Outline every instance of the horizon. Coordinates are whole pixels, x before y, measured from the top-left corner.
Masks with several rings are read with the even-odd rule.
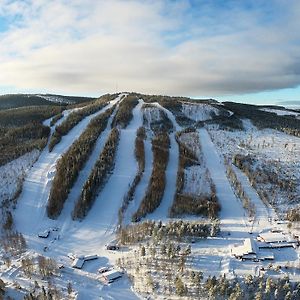
[[[173,96],[184,96],[194,98],[212,98],[221,101],[230,101],[257,104],[274,104],[284,101],[300,101],[300,12],[300,1],[291,0],[287,6],[285,1],[249,0],[240,3],[232,0],[211,2],[186,0],[169,1],[122,1],[118,0],[106,1],[68,1],[58,0],[50,3],[46,0],[36,1],[14,1],[2,0],[0,7],[0,35],[2,42],[0,48],[0,94],[38,94],[43,93],[86,96],[97,96],[122,90],[138,91],[144,94],[163,94]]]
[[[282,100],[278,99],[273,102],[269,102],[261,101],[263,102],[255,101],[248,101],[247,102],[248,98],[244,99],[245,101],[232,98],[230,96],[222,97],[190,97],[182,95],[173,95],[170,97],[186,97],[191,99],[200,101],[205,100],[213,100],[217,101],[221,103],[224,102],[231,102],[249,104],[267,106],[295,106],[300,107],[300,100]],[[4,96],[15,95],[30,95],[34,96],[37,95],[51,95],[69,97],[78,97],[95,98],[99,98],[105,94],[92,94],[94,95],[86,94],[63,94],[52,92],[38,92],[34,93],[34,92],[29,93],[23,92],[13,92],[11,93],[0,94],[0,97]],[[153,94],[147,94],[135,91],[116,91],[107,94],[133,93],[149,95],[155,95]],[[171,95],[154,94],[160,96],[169,96]],[[241,96],[237,96],[238,98]]]

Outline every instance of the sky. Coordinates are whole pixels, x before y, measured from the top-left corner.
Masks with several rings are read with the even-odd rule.
[[[300,100],[300,1],[296,0],[110,0],[28,0],[19,1],[0,0],[0,94],[13,93],[51,93],[93,96],[120,91],[134,91],[142,93],[187,96],[195,98],[210,98],[243,102],[272,104],[281,101]]]

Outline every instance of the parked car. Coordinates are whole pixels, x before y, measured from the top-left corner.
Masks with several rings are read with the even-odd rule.
[[[115,250],[113,251],[118,250],[121,248],[117,245],[110,245],[110,244],[106,246],[106,249],[109,250]]]
[[[38,233],[38,237],[43,238],[48,238],[49,234],[50,234],[50,230],[46,230]]]
[[[98,269],[98,272],[101,274],[109,271],[111,269],[108,267],[102,267]]]

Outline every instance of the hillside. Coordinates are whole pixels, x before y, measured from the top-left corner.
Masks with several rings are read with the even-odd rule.
[[[0,163],[1,239],[0,252],[0,278],[5,284],[5,295],[20,299],[35,299],[47,292],[54,299],[189,299],[251,299],[269,290],[271,300],[276,290],[279,299],[298,299],[300,277],[298,239],[300,196],[300,115],[297,111],[275,106],[267,107],[212,100],[200,100],[178,97],[120,93],[89,100],[51,95],[35,96],[29,101],[41,101],[34,106],[0,111]],[[119,272],[121,279],[108,283],[105,271],[102,276],[97,270],[104,267]],[[57,98],[64,99],[64,106],[55,104]],[[12,105],[23,106],[11,99]],[[290,293],[295,298],[286,298]]]
[[[0,95],[0,110],[31,106],[52,105],[64,105],[77,104],[91,101],[96,99],[89,97],[85,97],[67,96],[47,94],[11,94],[7,95]]]

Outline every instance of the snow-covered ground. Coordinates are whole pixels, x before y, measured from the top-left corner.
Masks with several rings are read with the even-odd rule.
[[[147,106],[143,107],[143,115],[145,120],[147,124],[145,125],[148,127],[150,127],[150,124],[153,123],[158,122],[162,120],[161,111],[159,108],[154,105],[145,105]]]
[[[274,202],[283,213],[289,207],[295,205],[299,199],[300,167],[300,139],[294,136],[290,135],[271,129],[258,130],[249,120],[242,120],[245,130],[241,131],[229,131],[217,129],[213,126],[208,126],[209,132],[219,152],[229,161],[235,154],[250,155],[256,159],[255,168],[260,168],[264,170],[270,170],[279,175],[279,177],[289,181],[295,181],[297,184],[296,190],[293,194],[293,201],[288,200],[292,191],[281,190],[278,186],[268,183],[263,187],[274,193]]]
[[[80,174],[76,184],[70,193],[66,206],[58,220],[51,220],[47,218],[45,209],[52,179],[55,173],[55,164],[60,155],[66,151],[71,144],[86,127],[91,119],[111,106],[119,100],[118,98],[99,112],[83,120],[69,132],[50,154],[46,148],[25,180],[23,191],[19,199],[18,205],[14,215],[16,221],[17,229],[24,234],[30,249],[36,253],[41,253],[67,266],[67,274],[63,274],[65,284],[70,280],[78,293],[77,299],[95,299],[99,297],[103,299],[115,299],[120,297],[124,299],[136,299],[137,297],[131,290],[126,276],[120,281],[111,286],[104,286],[100,282],[90,277],[100,267],[114,264],[116,258],[120,255],[106,250],[105,245],[113,239],[118,220],[118,211],[123,199],[124,194],[136,174],[137,166],[134,155],[134,143],[137,129],[142,125],[141,101],[133,111],[133,119],[127,128],[121,130],[120,140],[117,152],[114,170],[103,190],[98,196],[93,207],[87,216],[82,222],[72,221],[70,213],[77,198],[80,188],[103,146],[109,131],[109,123],[106,130],[98,140],[94,151]],[[80,255],[97,254],[99,259],[85,264],[83,272],[70,268],[71,261],[66,255],[71,252]],[[49,239],[40,239],[37,235],[39,231],[53,228],[58,227],[58,231],[51,231]],[[46,246],[47,252],[44,252]]]
[[[248,217],[239,200],[236,196],[226,176],[226,172],[224,164],[223,156],[219,154],[208,133],[205,128],[200,128],[199,134],[205,160],[208,168],[216,187],[216,191],[221,207],[220,219],[221,225],[221,236],[216,238],[211,238],[205,241],[196,243],[192,247],[194,258],[194,265],[208,274],[217,276],[225,273],[227,278],[233,277],[237,275],[243,275],[247,274],[258,275],[258,269],[261,265],[267,268],[269,262],[262,262],[256,263],[250,262],[242,262],[237,260],[231,256],[231,248],[236,245],[242,245],[245,238],[255,238],[259,232],[271,230],[274,226],[274,219],[276,216],[275,212],[271,208],[264,205],[253,189],[245,175],[237,173],[247,193],[255,205],[257,210],[257,214],[254,223]],[[289,263],[296,264],[298,260],[298,254],[294,249],[286,248],[287,249],[276,250],[272,251],[275,257],[275,263],[282,266]],[[297,274],[289,273],[290,277],[295,279],[299,278]],[[284,226],[282,230],[288,230]],[[273,218],[272,222],[269,217]]]
[[[44,99],[48,101],[58,103],[72,104],[75,103],[71,101],[64,97],[62,97],[54,95],[41,95],[40,94],[36,95],[36,96]]]
[[[15,213],[15,217],[17,228],[21,230],[24,234],[35,235],[41,230],[44,230],[42,221],[46,218],[46,208],[52,180],[54,178],[56,170],[56,163],[63,153],[65,153],[71,145],[80,135],[85,130],[91,119],[104,111],[108,108],[112,106],[114,102],[113,102],[101,110],[87,117],[76,125],[66,136],[63,136],[61,142],[55,146],[50,154],[47,146],[42,152],[38,160],[31,169],[23,184],[23,190],[18,200],[18,204]]]
[[[270,108],[261,108],[260,110],[267,112],[269,112],[277,114],[279,116],[284,116],[289,115],[296,116],[298,118],[300,117],[300,113],[299,112],[295,112],[287,110],[282,110]]]
[[[199,103],[197,104],[187,103],[183,103],[182,106],[182,112],[189,118],[195,121],[203,121],[210,120],[215,115],[219,115],[219,110],[216,108],[208,104]]]
[[[21,189],[24,178],[36,160],[38,159],[40,152],[39,150],[34,150],[0,167],[0,202],[7,200],[12,200],[15,196]]]
[[[110,285],[103,285],[97,278],[97,268],[105,266],[113,266],[118,258],[132,252],[132,248],[122,247],[120,252],[107,251],[105,245],[115,239],[115,233],[118,222],[118,212],[126,193],[136,174],[138,168],[134,153],[136,131],[143,123],[143,112],[149,122],[160,121],[160,110],[164,111],[173,124],[174,130],[170,134],[170,155],[166,173],[166,188],[161,204],[147,219],[168,221],[169,210],[173,203],[175,191],[179,158],[179,151],[175,136],[176,131],[182,130],[172,113],[155,102],[152,108],[142,110],[143,100],[133,109],[133,118],[125,129],[121,129],[115,164],[113,171],[85,219],[81,221],[72,221],[71,214],[75,202],[78,198],[83,185],[100,153],[109,133],[112,115],[105,131],[101,134],[89,159],[86,163],[69,195],[61,215],[57,220],[49,220],[45,210],[57,161],[87,126],[92,118],[106,110],[120,99],[121,95],[97,113],[87,117],[73,128],[50,153],[47,148],[40,154],[29,153],[27,158],[23,157],[13,162],[11,166],[6,165],[0,168],[0,197],[5,193],[11,195],[16,185],[13,179],[14,174],[26,173],[23,190],[18,200],[14,216],[16,227],[26,238],[29,250],[25,255],[37,257],[40,253],[66,266],[55,279],[55,284],[65,292],[67,283],[71,282],[77,294],[77,299],[138,299],[139,297],[132,291],[130,282],[126,275],[120,280]],[[198,241],[192,245],[192,265],[198,270],[204,271],[204,276],[226,274],[227,278],[245,274],[258,275],[260,266],[267,266],[269,262],[241,262],[232,257],[231,248],[235,245],[241,245],[245,238],[256,237],[260,231],[265,231],[274,228],[275,211],[263,203],[245,175],[238,169],[232,166],[246,193],[257,208],[255,219],[251,221],[227,178],[224,157],[228,160],[236,153],[255,155],[259,161],[270,163],[280,167],[279,169],[299,179],[300,144],[299,139],[274,130],[267,129],[258,131],[249,120],[243,120],[245,131],[230,131],[220,130],[213,126],[209,126],[198,129],[193,134],[189,133],[181,136],[182,141],[196,153],[199,159],[199,165],[185,169],[185,179],[184,192],[194,194],[209,192],[207,188],[210,177],[215,185],[217,196],[221,206],[220,218],[221,234],[217,237]],[[136,189],[134,198],[124,215],[124,223],[129,224],[132,216],[142,200],[151,175],[153,159],[149,132],[145,143],[145,171]],[[28,278],[24,278],[20,269],[20,261],[14,261],[10,268],[0,264],[0,276],[12,285],[15,280],[29,289],[33,285]],[[289,259],[292,265],[298,263],[298,250],[290,249],[273,250],[276,264],[285,265]],[[71,252],[77,255],[88,255],[97,254],[99,258],[86,263],[81,271],[70,267],[72,262],[66,255]],[[186,104],[193,107],[185,108],[186,114],[196,121],[210,116],[207,106]],[[41,230],[58,228],[57,232],[51,230],[49,238],[41,239],[37,235]],[[299,279],[299,273],[288,273],[292,279]],[[59,125],[70,112],[66,111],[63,118],[59,120]],[[196,135],[201,143],[196,145]],[[29,166],[38,158],[32,168]],[[44,124],[49,124],[51,120],[46,120]],[[287,230],[286,225],[282,225],[283,230]],[[9,177],[10,181],[3,182]]]

